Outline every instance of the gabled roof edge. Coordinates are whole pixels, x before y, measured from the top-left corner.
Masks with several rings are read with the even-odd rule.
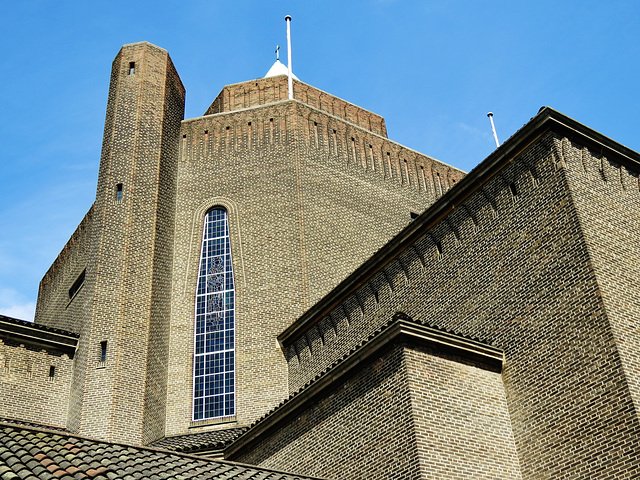
[[[351,274],[279,335],[278,340],[284,348],[291,343],[342,301],[351,294],[410,246],[427,231],[459,206],[502,169],[509,164],[532,143],[549,131],[554,131],[575,139],[579,138],[582,143],[600,153],[614,158],[622,164],[640,169],[640,154],[561,113],[549,107],[542,107],[535,116],[487,157],[418,217],[375,253]]]

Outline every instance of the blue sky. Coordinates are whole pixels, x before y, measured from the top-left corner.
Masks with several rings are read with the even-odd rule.
[[[40,280],[94,200],[111,62],[122,44],[145,40],[168,50],[187,89],[186,119],[201,115],[224,85],[264,76],[275,59],[274,48],[279,44],[286,64],[285,14],[292,14],[293,64],[296,75],[303,81],[384,116],[391,139],[467,171],[487,156],[495,147],[486,113],[492,110],[501,142],[534,116],[542,105],[548,105],[634,149],[640,150],[637,123],[639,108],[640,1],[477,1],[330,0],[321,2],[252,0],[248,1],[188,0],[184,2],[144,1],[51,1],[7,2],[0,18],[0,72],[0,177],[4,194],[0,209],[0,314],[31,320]]]

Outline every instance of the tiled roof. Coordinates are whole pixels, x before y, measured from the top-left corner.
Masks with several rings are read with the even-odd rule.
[[[69,433],[67,429],[63,427],[48,425],[37,423],[29,422],[11,418],[0,417],[0,424],[5,423],[29,427],[33,427],[41,429],[53,430],[66,433]]]
[[[57,432],[9,424],[0,424],[0,479],[5,480],[21,479],[25,480],[48,479],[74,480],[79,479],[121,479],[125,480],[144,479],[203,479],[302,480],[312,478],[292,475],[229,462],[218,461],[206,458],[145,447],[138,447],[98,441]]]
[[[222,449],[236,438],[246,431],[248,427],[236,428],[184,435],[168,437],[164,438],[153,443],[149,446],[180,452],[200,452],[208,450],[215,450]]]
[[[42,331],[60,334],[72,337],[79,338],[79,334],[77,333],[46,326],[32,322],[18,319],[13,317],[8,317],[4,315],[0,315],[0,322],[4,322],[22,326]]]
[[[47,349],[50,353],[56,352],[65,353],[71,358],[74,356],[78,341],[79,335],[76,333],[65,331],[2,315],[0,315],[0,336],[5,344],[8,342],[13,342],[19,344],[23,344],[29,348],[37,347],[39,349],[43,347]]]

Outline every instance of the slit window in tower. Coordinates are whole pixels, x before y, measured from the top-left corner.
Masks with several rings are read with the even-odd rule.
[[[100,342],[100,363],[105,363],[107,358],[107,341],[104,341]]]
[[[49,371],[49,378],[52,379],[55,377],[55,366],[51,365]]]
[[[135,62],[130,62],[129,65],[129,75],[134,75],[135,73]]]
[[[84,284],[86,272],[86,269],[81,272],[81,273],[74,282],[68,291],[69,299],[72,299]]]
[[[123,185],[124,184],[120,183],[116,185],[116,192],[115,197],[116,201],[121,201],[123,196]]]
[[[205,218],[195,305],[193,394],[193,421],[235,416],[235,318],[235,294],[229,235],[228,214],[224,208],[217,207],[208,211]]]

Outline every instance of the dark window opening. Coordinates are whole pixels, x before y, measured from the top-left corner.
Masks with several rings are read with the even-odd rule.
[[[439,255],[442,255],[443,251],[441,242],[436,242],[436,247]]]
[[[85,277],[86,269],[82,271],[82,272],[74,282],[70,288],[68,293],[70,299],[73,298],[80,289],[84,283],[85,279]]]
[[[514,198],[518,196],[518,193],[516,187],[514,183],[511,183],[509,186],[511,193]]]
[[[101,351],[100,352],[100,362],[102,363],[106,362],[107,354],[107,341],[101,341],[100,344]]]
[[[115,197],[116,201],[118,201],[122,200],[123,192],[123,185],[124,184],[120,183],[116,185],[116,193]]]
[[[129,65],[129,75],[133,75],[135,72],[135,62],[130,62]]]
[[[55,366],[51,365],[49,371],[49,378],[54,378],[55,374]]]
[[[414,221],[417,217],[418,219],[419,214],[414,212],[410,212],[410,217],[411,221]]]

